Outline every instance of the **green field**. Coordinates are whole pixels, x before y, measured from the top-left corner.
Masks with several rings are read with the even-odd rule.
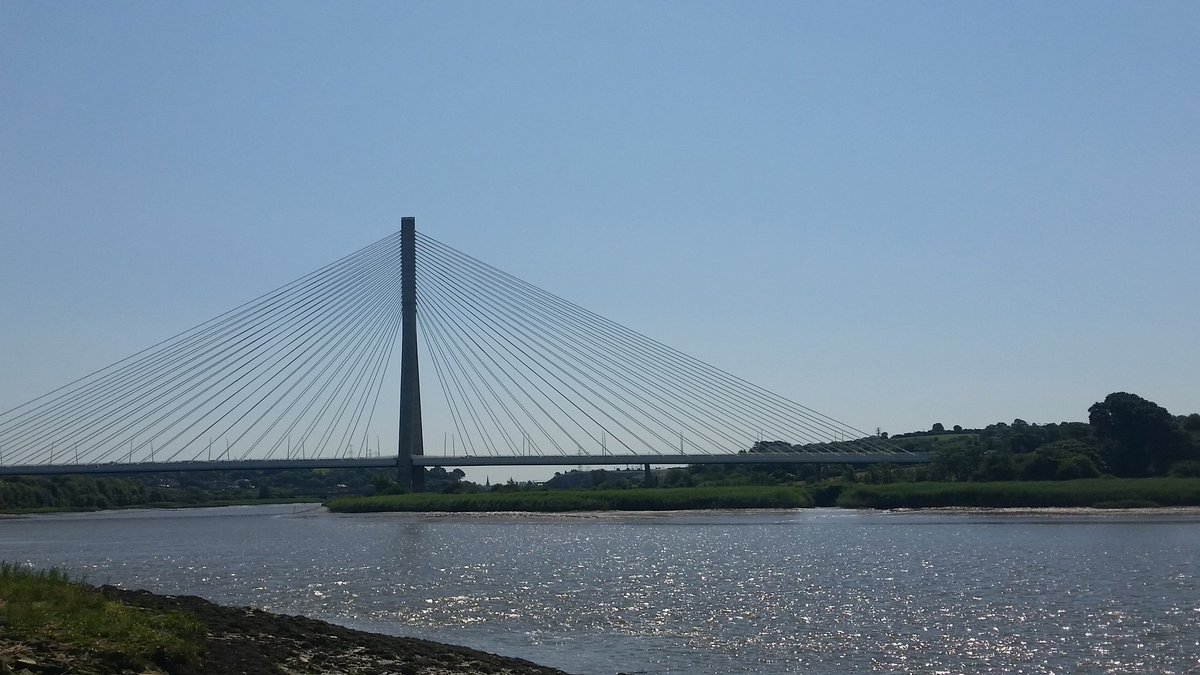
[[[697,509],[744,508],[792,508],[813,506],[811,496],[803,488],[781,487],[741,486],[736,487],[664,488],[612,490],[534,491],[457,494],[411,494],[339,499],[326,504],[331,511],[351,513],[388,511],[423,512],[469,512],[502,511],[557,512],[603,510],[647,510],[651,511]]]

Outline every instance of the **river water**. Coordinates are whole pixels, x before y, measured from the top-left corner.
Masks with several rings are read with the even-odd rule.
[[[69,569],[95,583],[110,583],[319,618],[357,628],[462,644],[584,674],[956,672],[1197,672],[1200,668],[1200,514],[1191,513],[879,513],[825,509],[788,511],[546,516],[493,514],[472,516],[338,515],[302,505],[50,515],[0,520],[0,560]]]

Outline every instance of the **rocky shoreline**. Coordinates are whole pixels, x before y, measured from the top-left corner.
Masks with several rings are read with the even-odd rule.
[[[523,660],[495,655],[463,647],[410,638],[396,637],[355,630],[309,618],[274,614],[251,608],[224,607],[195,596],[167,596],[103,585],[99,590],[110,600],[156,612],[181,611],[197,619],[207,628],[200,660],[177,664],[156,658],[157,669],[134,671],[123,666],[113,655],[74,652],[52,643],[36,640],[11,640],[0,629],[0,673],[43,675],[67,673],[90,675],[113,673],[187,675],[393,675],[567,675],[562,671]]]

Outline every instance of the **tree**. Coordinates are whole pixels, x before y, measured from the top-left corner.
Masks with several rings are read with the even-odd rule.
[[[1030,453],[1043,444],[1043,437],[1036,425],[1031,425],[1017,418],[1010,427],[1011,432],[1007,439],[1009,451],[1016,453]]]
[[[390,477],[386,475],[380,474],[375,476],[372,482],[374,493],[376,495],[388,494],[393,489],[397,486],[396,482]]]
[[[1013,480],[1018,477],[1018,470],[1012,454],[1005,452],[996,452],[983,455],[975,476],[978,480],[989,481],[1002,481]]]
[[[1097,450],[1089,444],[1075,440],[1065,440],[1045,444],[1024,456],[1018,477],[1025,480],[1063,480],[1098,477],[1100,473],[1097,463]]]
[[[933,480],[970,480],[976,472],[983,454],[981,449],[977,446],[971,445],[954,445],[935,448],[931,454],[929,466],[929,477]]]
[[[946,430],[943,424],[939,422],[933,424],[931,431],[935,433],[942,433]]]
[[[1186,451],[1186,446],[1169,412],[1160,406],[1137,395],[1125,392],[1115,392],[1089,408],[1089,421],[1102,443],[1110,470],[1119,476],[1134,476],[1165,473],[1173,462],[1182,458]]]
[[[679,468],[672,468],[667,471],[665,479],[662,482],[665,487],[689,487],[694,486],[695,482],[691,474],[687,469]]]

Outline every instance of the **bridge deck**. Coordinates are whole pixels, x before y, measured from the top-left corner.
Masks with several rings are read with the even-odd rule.
[[[928,455],[923,453],[897,454],[849,454],[819,453],[771,454],[747,453],[731,455],[657,455],[613,454],[609,455],[505,456],[453,456],[425,455],[413,457],[414,465],[462,467],[477,466],[547,466],[614,465],[764,464],[804,463],[860,464],[886,463],[901,464],[928,462]],[[396,469],[396,457],[373,457],[369,458],[332,458],[123,463],[89,464],[55,464],[0,466],[0,476],[94,474],[201,471],[339,468],[347,469],[360,468]]]

